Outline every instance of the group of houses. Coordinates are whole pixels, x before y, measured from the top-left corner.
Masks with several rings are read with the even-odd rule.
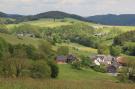
[[[121,68],[125,63],[124,62],[122,59],[122,57],[114,57],[110,55],[106,56],[107,55],[98,55],[94,56],[91,58],[94,64],[98,66],[105,65],[106,67],[107,72],[110,73],[117,73],[117,69]]]
[[[119,70],[124,64],[125,66],[124,60],[123,62],[122,57],[114,57],[110,55],[105,56],[107,55],[96,55],[92,57],[90,57],[90,59],[93,63],[95,65],[99,66],[103,65],[106,66],[106,71],[109,73],[117,73],[118,68]],[[66,56],[61,55],[56,57],[55,59],[58,64],[64,64],[71,63],[76,60],[77,60],[77,57],[71,54]]]

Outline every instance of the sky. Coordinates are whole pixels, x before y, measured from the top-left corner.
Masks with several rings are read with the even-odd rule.
[[[135,14],[135,0],[0,0],[0,11],[3,12],[10,14],[16,14],[27,15],[31,15],[44,12],[51,11],[63,11],[68,13],[77,14],[83,16],[88,16],[104,14]]]

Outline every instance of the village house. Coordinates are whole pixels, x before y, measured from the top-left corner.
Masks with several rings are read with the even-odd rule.
[[[109,56],[103,55],[97,55],[93,57],[92,56],[92,60],[94,64],[100,66],[101,65],[105,65],[107,68],[107,72],[110,73],[116,73],[118,68],[120,68],[121,67],[123,63],[121,59],[119,58],[121,57],[116,57],[118,58],[108,55]]]
[[[71,63],[76,60],[77,60],[76,56],[75,56],[71,54],[66,56],[61,55],[56,57],[55,59],[58,64],[62,64]]]
[[[31,37],[35,38],[35,34],[30,32],[19,32],[15,34],[18,36],[16,37]]]

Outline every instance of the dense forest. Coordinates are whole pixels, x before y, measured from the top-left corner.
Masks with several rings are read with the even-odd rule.
[[[95,22],[100,24],[111,25],[116,25],[129,26],[134,26],[135,24],[135,15],[133,14],[123,14],[119,15],[109,14],[107,15],[99,15],[87,17],[87,19]]]

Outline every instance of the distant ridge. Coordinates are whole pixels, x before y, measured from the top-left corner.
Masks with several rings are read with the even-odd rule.
[[[87,17],[87,20],[90,20],[100,24],[111,25],[124,25],[131,26],[135,26],[135,14],[123,14],[119,15],[109,14],[107,15],[99,15]]]
[[[49,11],[47,12],[42,13],[35,15],[34,15],[30,17],[34,19],[47,18],[53,18],[60,19],[67,18],[71,18],[83,21],[90,21],[85,18],[81,16],[73,14],[71,14],[59,11]]]
[[[9,18],[11,18],[16,19],[16,23],[17,22],[30,21],[39,19],[44,18],[53,18],[60,19],[67,18],[71,18],[79,20],[88,22],[92,22],[101,24],[106,25],[114,25],[129,26],[135,26],[135,14],[126,14],[116,15],[112,14],[102,15],[98,15],[86,17],[83,17],[75,14],[71,14],[59,11],[49,11],[47,12],[46,12],[34,15],[27,15],[27,16],[15,14],[8,14],[1,12],[0,13],[0,17]]]
[[[71,18],[83,21],[91,22],[92,21],[88,20],[85,18],[81,16],[73,14],[71,14],[59,11],[49,11],[47,12],[46,12],[34,15],[30,15],[26,16],[15,14],[8,14],[0,12],[0,17],[11,18],[17,19],[19,22],[24,21],[28,21],[35,20],[43,18],[53,18],[60,19],[67,18]]]
[[[0,13],[0,17],[8,18],[12,18],[16,19],[24,17],[24,16],[16,14],[8,14],[1,12]]]

